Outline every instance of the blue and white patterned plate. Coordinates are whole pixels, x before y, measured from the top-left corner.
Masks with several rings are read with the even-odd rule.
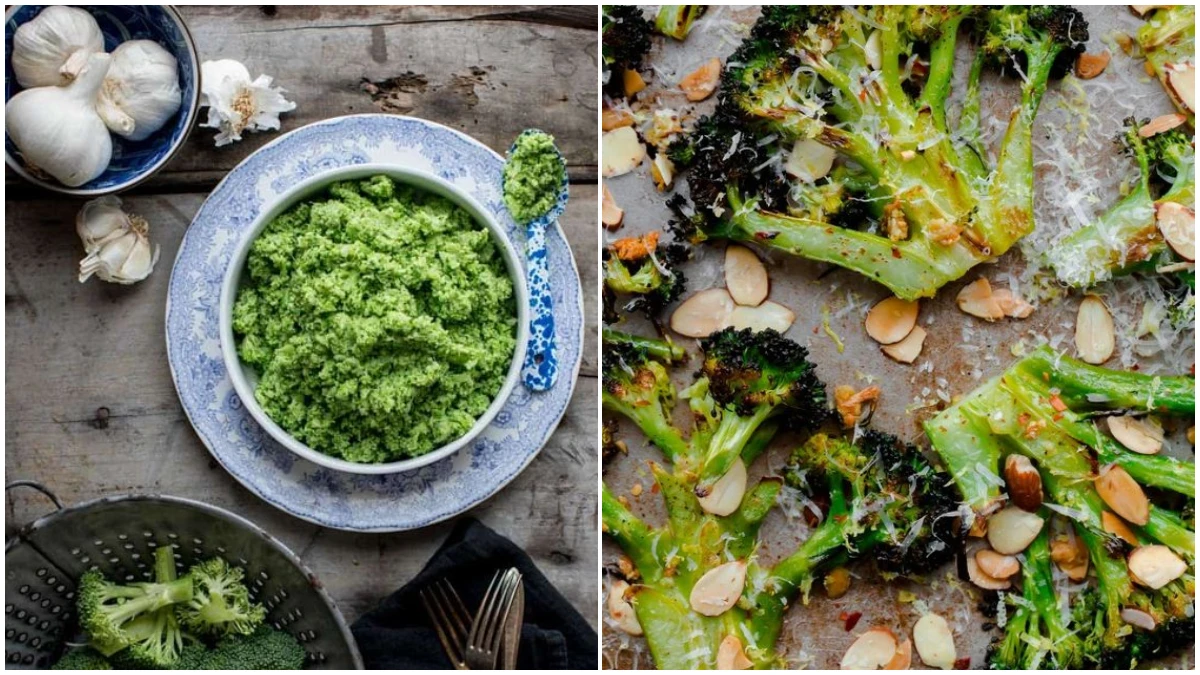
[[[331,528],[369,532],[399,531],[426,526],[463,512],[498,492],[532,461],[557,426],[571,399],[582,356],[583,310],[582,287],[572,254],[560,227],[555,226],[547,234],[560,363],[564,379],[547,392],[532,392],[519,384],[493,422],[470,445],[448,458],[410,472],[378,476],[348,474],[325,469],[301,459],[270,438],[253,420],[232,388],[220,351],[218,311],[221,281],[240,234],[252,223],[265,201],[301,180],[328,168],[367,163],[393,163],[433,173],[465,190],[493,214],[519,251],[524,249],[522,229],[513,222],[501,198],[502,157],[484,145],[452,129],[416,118],[361,114],[315,123],[282,136],[244,160],[217,186],[199,210],[183,240],[171,275],[166,312],[166,333],[169,364],[182,405],[198,435],[221,465],[236,479],[267,502],[302,519]]]

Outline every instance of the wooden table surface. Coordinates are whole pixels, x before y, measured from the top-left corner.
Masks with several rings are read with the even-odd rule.
[[[277,134],[251,134],[235,145],[215,149],[211,129],[195,129],[184,149],[158,176],[124,197],[128,209],[148,218],[152,239],[162,247],[159,264],[148,280],[130,287],[76,280],[82,251],[73,223],[82,202],[39,190],[6,174],[6,480],[33,479],[47,484],[67,503],[125,492],[155,492],[203,500],[246,516],[280,538],[318,574],[351,622],[415,574],[447,534],[453,521],[404,534],[372,535],[330,530],[301,521],[257,499],[217,465],[193,431],[178,401],[165,354],[164,309],[171,266],[185,230],[212,187],[234,166]],[[597,158],[596,8],[253,7],[182,7],[202,59],[233,58],[245,63],[254,77],[265,72],[288,90],[298,109],[282,117],[283,131],[339,115],[384,111],[419,116],[462,130],[502,153],[522,128],[538,127],[554,134],[569,163],[572,202],[561,223],[573,248],[585,291],[587,325],[583,367],[571,407],[545,449],[516,481],[470,513],[526,549],[544,573],[594,625],[597,617],[596,394],[595,332]],[[6,533],[52,508],[45,500],[22,490],[6,496]]]

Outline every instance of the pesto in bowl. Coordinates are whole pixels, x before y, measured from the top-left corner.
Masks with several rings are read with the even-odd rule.
[[[491,232],[452,200],[381,175],[332,183],[326,191],[292,206],[269,222],[251,244],[232,311],[232,330],[239,358],[259,376],[253,397],[266,415],[287,433],[316,452],[355,463],[380,464],[423,456],[467,434],[494,401],[509,377],[517,342],[518,315],[513,281],[503,255]]]

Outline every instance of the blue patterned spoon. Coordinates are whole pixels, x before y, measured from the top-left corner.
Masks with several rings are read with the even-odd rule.
[[[530,310],[530,337],[522,372],[523,383],[530,389],[536,391],[546,391],[554,385],[558,375],[557,352],[553,306],[548,265],[548,252],[546,246],[546,229],[557,221],[565,209],[570,194],[565,161],[559,153],[558,158],[563,165],[563,180],[554,205],[544,214],[526,223],[526,246]],[[509,157],[513,154],[517,141],[527,134],[543,133],[536,129],[526,129],[509,150]]]

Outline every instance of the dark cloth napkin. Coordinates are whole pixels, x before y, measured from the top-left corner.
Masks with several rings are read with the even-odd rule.
[[[449,580],[472,613],[477,608],[495,571],[515,566],[523,576],[525,596],[525,612],[517,664],[518,669],[555,669],[596,670],[598,635],[585,620],[553,587],[524,552],[511,542],[473,518],[464,518],[459,521],[447,539],[417,576],[357,621],[352,629],[367,669],[450,669],[452,665],[444,652],[418,594],[420,590],[439,577]]]

